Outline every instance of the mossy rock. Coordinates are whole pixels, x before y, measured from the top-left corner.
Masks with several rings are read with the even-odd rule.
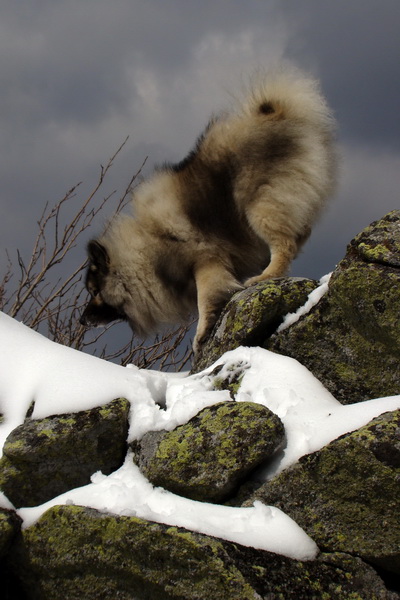
[[[328,292],[310,312],[290,327],[266,340],[263,345],[268,349],[296,359],[309,369],[343,405],[384,396],[400,394],[400,211],[394,211],[361,232],[350,244],[345,258],[339,263],[330,280]]]
[[[0,561],[6,553],[7,553],[13,539],[20,530],[22,521],[18,515],[14,511],[0,508]]]
[[[228,390],[233,401],[235,400],[245,373],[250,366],[248,362],[244,361],[239,361],[236,363],[223,364],[223,363],[216,366],[209,372],[208,377],[211,383],[212,389],[221,391],[222,390]]]
[[[16,507],[39,505],[60,494],[73,488],[88,484],[93,473],[100,470],[107,475],[122,465],[127,449],[128,418],[130,405],[126,399],[118,399],[104,406],[76,413],[57,415],[42,419],[28,419],[10,433],[4,445],[3,456],[0,460],[0,488]]]
[[[23,531],[18,544],[14,548],[9,565],[32,600],[62,600],[66,599],[105,600],[203,600],[207,598],[233,600],[265,600],[269,599],[302,600],[389,600],[390,596],[374,570],[359,559],[343,554],[322,554],[314,561],[302,562],[267,552],[253,549],[175,527],[146,521],[138,518],[105,514],[92,509],[75,506],[56,506],[47,511],[36,524]]]
[[[373,262],[396,268],[400,268],[400,210],[394,210],[381,219],[374,222],[357,235],[351,245],[356,248],[361,257],[367,262]]]
[[[243,576],[226,554],[223,547],[217,540],[174,527],[149,522],[133,517],[122,517],[107,515],[88,508],[73,506],[59,507],[49,509],[37,524],[23,532],[23,540],[13,556],[14,567],[30,592],[30,598],[48,600],[82,598],[89,600],[139,599],[166,600],[170,598],[182,600],[212,598],[226,598],[241,600],[254,600],[254,592]]]
[[[284,427],[279,418],[267,408],[257,404],[245,402],[224,402],[204,409],[187,423],[170,432],[147,433],[136,446],[135,459],[145,476],[155,485],[163,487],[175,493],[192,499],[211,502],[222,502],[234,493],[242,481],[258,466],[270,458],[282,444],[284,439]]]
[[[208,339],[203,346],[192,367],[192,372],[199,372],[213,363],[223,354],[240,346],[255,346],[259,345],[278,328],[286,314],[294,312],[306,302],[308,295],[319,285],[316,281],[304,278],[284,277],[269,280],[238,292],[228,302]]]
[[[21,530],[21,525],[22,521],[15,511],[0,508],[0,570],[1,596],[2,600],[24,599],[25,595],[21,593],[20,586],[11,572],[7,563],[7,558],[9,551]]]
[[[276,506],[293,518],[314,540],[322,550],[332,552],[346,552],[360,557],[378,567],[400,574],[400,496],[399,491],[400,469],[400,410],[381,415],[365,426],[332,442],[321,450],[300,459],[297,463],[257,490],[244,505],[250,505],[256,500]]]

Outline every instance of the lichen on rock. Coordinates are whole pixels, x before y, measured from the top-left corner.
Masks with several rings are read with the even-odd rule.
[[[14,511],[0,508],[0,560],[5,556],[8,551],[13,539],[20,530],[22,520],[20,518]]]
[[[76,506],[56,506],[47,511],[36,524],[24,531],[13,551],[11,567],[23,579],[25,589],[34,600],[57,600],[79,598],[87,600],[133,600],[203,600],[207,598],[230,600],[263,600],[284,598],[288,600],[314,599],[345,600],[390,600],[391,596],[374,570],[359,559],[345,554],[320,554],[315,561],[301,562],[268,552],[256,550],[179,528],[131,517],[109,515],[87,508]]]
[[[213,502],[222,502],[235,492],[240,483],[258,466],[269,459],[281,446],[284,439],[284,427],[279,418],[267,408],[257,404],[245,402],[223,402],[204,409],[187,423],[170,432],[152,433],[147,434],[136,444],[135,459],[144,474],[154,485],[163,487],[178,494],[197,500]]]
[[[334,271],[330,280],[328,292],[312,310],[289,328],[265,340],[263,346],[268,349],[297,359],[313,373],[343,405],[400,393],[400,210],[389,213],[381,220],[370,225],[349,244],[347,254]]]
[[[269,458],[281,447],[284,433],[281,421],[261,405],[239,401],[240,382],[250,364],[220,361],[206,372],[207,389],[229,390],[232,400],[206,408],[190,421],[172,431],[152,431],[133,444],[135,461],[153,484],[200,501],[250,505],[256,500],[279,507],[310,535],[322,550],[315,560],[303,562],[186,530],[129,516],[119,516],[73,505],[52,507],[35,524],[20,531],[20,520],[14,511],[0,511],[0,576],[7,600],[22,597],[37,600],[74,599],[103,600],[203,600],[207,598],[251,600],[391,600],[398,599],[400,566],[399,487],[400,475],[400,411],[383,414],[365,426],[334,441],[296,463],[263,485],[249,477],[255,467]],[[331,277],[328,292],[310,311],[283,331],[276,331],[285,314],[303,305],[318,283],[307,279],[283,278],[261,283],[232,296],[197,360],[194,371],[210,366],[224,353],[241,345],[259,345],[294,358],[306,366],[343,403],[354,403],[366,399],[400,393],[400,211],[394,211],[356,236]],[[39,504],[69,489],[88,483],[93,472],[100,470],[107,474],[118,468],[126,457],[129,402],[120,399],[101,408],[33,421],[28,413],[26,421],[8,437],[0,465],[0,487],[17,507]],[[389,591],[378,574],[385,578]],[[25,596],[18,594],[22,585]]]
[[[400,531],[399,508],[400,452],[400,410],[381,415],[365,426],[332,442],[319,451],[301,458],[298,462],[258,489],[244,504],[249,506],[256,500],[279,507],[299,524],[325,552],[348,552],[388,571],[392,571],[400,575]]]
[[[0,489],[16,507],[39,505],[68,490],[89,483],[91,474],[99,470],[108,474],[120,467],[126,455],[128,426],[129,402],[124,399],[118,399],[106,405],[89,410],[68,414],[51,416],[43,419],[26,419],[24,423],[11,432],[4,445],[3,456],[0,460]]]
[[[192,366],[192,372],[197,372],[209,366],[225,352],[236,348],[242,345],[254,346],[259,345],[278,328],[286,314],[295,311],[306,302],[308,295],[319,285],[316,281],[304,278],[288,277],[283,277],[266,281],[236,293],[226,305],[210,336],[201,349]]]
[[[181,599],[228,598],[232,600],[253,600],[257,597],[251,587],[224,550],[222,543],[218,540],[166,525],[148,522],[138,518],[107,515],[91,509],[75,506],[57,506],[46,512],[37,524],[24,531],[22,540],[13,557],[17,569],[24,569],[24,584],[35,591],[34,597],[49,600],[65,598],[83,598],[91,600],[120,598],[126,600],[150,598],[154,600]]]

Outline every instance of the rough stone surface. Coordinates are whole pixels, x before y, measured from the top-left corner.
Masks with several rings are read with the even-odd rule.
[[[20,520],[14,511],[0,511],[0,578],[4,600],[115,600],[199,599],[251,600],[399,600],[400,584],[400,411],[382,415],[367,425],[306,457],[254,492],[257,483],[246,475],[261,457],[271,456],[282,438],[281,424],[259,407],[246,403],[229,402],[207,409],[188,424],[172,432],[149,433],[135,448],[140,466],[152,478],[150,471],[156,463],[164,478],[154,482],[191,497],[221,502],[228,494],[230,505],[257,500],[283,508],[318,544],[322,552],[314,561],[302,562],[180,529],[131,517],[119,517],[76,506],[53,507],[33,526],[20,531]],[[209,366],[220,354],[241,344],[260,345],[300,360],[344,403],[400,393],[400,211],[394,211],[359,234],[349,245],[346,256],[332,275],[328,293],[310,312],[283,332],[274,333],[284,314],[303,304],[316,282],[283,278],[255,286],[233,296],[214,331],[214,339],[204,344],[201,366]],[[108,473],[119,467],[126,454],[128,403],[122,399],[99,409],[34,421],[29,419],[9,436],[0,465],[0,487],[17,506],[39,504],[68,489],[88,483],[91,474],[98,470]],[[234,400],[247,364],[237,363],[229,370],[220,365],[207,372],[207,386],[228,390]],[[231,495],[244,476],[245,481],[235,498]],[[191,490],[181,487],[189,481]]]
[[[21,592],[18,580],[14,577],[9,568],[7,561],[10,549],[21,529],[21,520],[17,514],[13,511],[0,508],[0,574],[1,596],[2,600],[23,600],[25,595]]]
[[[145,435],[136,447],[136,460],[143,473],[154,485],[163,487],[180,495],[197,500],[213,502],[222,502],[234,493],[239,485],[250,472],[273,455],[281,446],[284,439],[284,427],[279,418],[267,408],[253,403],[243,402],[224,402],[204,409],[187,423],[170,432],[152,433]]]
[[[256,346],[261,344],[267,336],[272,334],[280,324],[287,313],[294,312],[306,302],[308,296],[318,284],[316,281],[304,278],[286,277],[266,281],[236,293],[227,304],[208,340],[203,346],[192,367],[192,372],[198,372],[210,365],[228,350],[233,350],[241,345],[248,346]]]
[[[99,470],[108,474],[120,467],[125,457],[127,445],[129,402],[120,398],[102,407],[76,413],[52,416],[44,419],[27,419],[25,423],[13,430],[4,444],[3,456],[0,460],[0,488],[16,507],[39,505],[68,490],[89,483],[91,474]]]
[[[322,550],[332,552],[345,551],[360,557],[368,562],[400,575],[400,410],[383,414],[355,432],[342,436],[319,451],[301,458],[297,463],[257,490],[245,504],[250,506],[255,499],[278,507],[294,519],[314,540]]]
[[[15,512],[11,510],[1,509],[0,507],[0,561],[8,551],[10,546],[13,539],[19,531],[21,526],[21,520]]]
[[[369,226],[350,243],[346,256],[339,264],[331,278],[328,292],[309,314],[287,329],[264,342],[264,347],[296,359],[304,365],[344,404],[400,393],[400,211],[396,210]]]
[[[28,598],[34,600],[72,600],[84,598],[88,600],[150,600],[204,600],[208,598],[227,600],[318,600],[388,600],[392,598],[375,572],[359,559],[344,554],[320,555],[315,561],[301,562],[263,551],[259,551],[188,531],[131,517],[119,517],[103,514],[91,509],[75,506],[53,507],[35,525],[24,531],[12,555],[11,566],[23,579]]]

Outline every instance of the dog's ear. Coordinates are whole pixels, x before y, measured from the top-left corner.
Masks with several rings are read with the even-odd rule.
[[[92,240],[88,243],[87,250],[89,259],[91,262],[100,272],[107,273],[109,269],[110,259],[107,251],[105,247],[96,240]]]

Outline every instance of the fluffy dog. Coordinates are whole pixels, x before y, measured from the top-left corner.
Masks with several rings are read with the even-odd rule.
[[[327,198],[333,190],[335,167],[333,144],[334,121],[316,81],[292,70],[282,69],[271,75],[259,78],[235,110],[211,119],[192,152],[181,163],[164,165],[134,191],[132,216],[118,216],[110,222],[103,235],[88,244],[89,265],[85,282],[91,297],[80,322],[87,326],[97,326],[118,319],[126,319],[134,331],[143,337],[162,324],[182,321],[197,308],[199,316],[194,345],[195,353],[213,326],[222,307],[232,293],[246,286],[286,274],[292,261],[306,240]]]

